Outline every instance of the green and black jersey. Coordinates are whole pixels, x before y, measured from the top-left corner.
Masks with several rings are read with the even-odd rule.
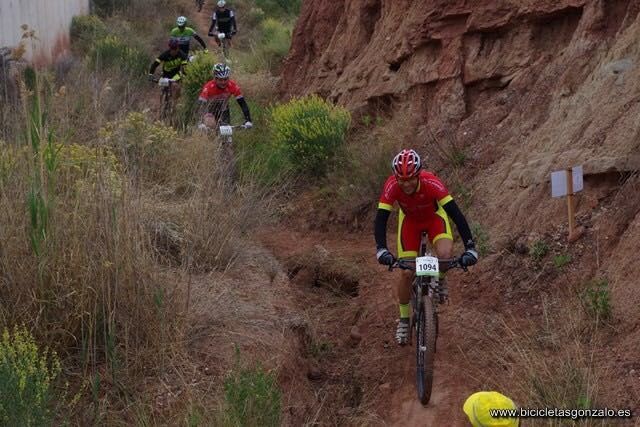
[[[176,55],[172,55],[170,49],[160,54],[151,66],[149,71],[150,75],[154,73],[158,65],[162,64],[163,73],[162,77],[170,78],[174,80],[179,80],[182,66],[188,63],[188,55],[180,49]]]
[[[189,27],[176,27],[171,30],[170,36],[178,40],[179,45],[180,49],[186,53],[188,53],[190,48],[190,41],[192,37],[196,39],[201,45],[203,49],[206,49],[206,44],[193,28]]]

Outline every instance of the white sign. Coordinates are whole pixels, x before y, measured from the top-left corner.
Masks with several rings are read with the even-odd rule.
[[[568,195],[567,177],[567,173],[565,169],[560,171],[556,171],[551,174],[552,197],[562,197]],[[572,168],[573,194],[583,190],[583,170],[582,166],[577,166]]]
[[[432,276],[439,277],[439,265],[438,258],[430,256],[426,256],[422,257],[416,257],[416,276]]]

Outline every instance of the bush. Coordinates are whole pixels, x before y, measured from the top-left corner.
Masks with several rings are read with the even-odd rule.
[[[181,80],[182,84],[182,92],[179,110],[183,125],[188,125],[194,121],[194,114],[198,108],[197,100],[204,84],[208,81],[212,79],[212,68],[215,62],[212,55],[199,54],[188,66],[185,71],[185,74]]]
[[[548,244],[543,240],[537,240],[533,245],[530,253],[532,258],[535,262],[539,262],[546,256],[549,251]]]
[[[116,36],[110,35],[95,42],[89,54],[89,67],[93,70],[114,69],[132,76],[137,76],[141,77],[145,75],[150,62],[149,56],[142,50],[131,46]]]
[[[569,254],[562,254],[554,256],[553,260],[555,267],[560,269],[564,267],[569,264],[572,260],[571,255]]]
[[[292,165],[299,173],[314,177],[324,176],[328,167],[338,150],[343,146],[350,123],[350,113],[344,108],[335,106],[316,95],[312,95],[302,98],[296,98],[287,103],[276,107],[272,111],[273,141],[277,149],[283,149]]]
[[[279,426],[281,410],[281,392],[278,387],[274,372],[265,371],[260,365],[254,368],[241,368],[231,373],[224,381],[224,388],[226,407],[226,416],[229,424],[235,426]]]
[[[268,70],[275,73],[289,51],[291,44],[292,30],[291,25],[285,25],[282,22],[272,18],[266,18],[260,24],[260,29],[259,44],[255,46],[250,57],[244,61],[248,71],[253,72],[260,70]]]
[[[127,172],[133,177],[158,183],[166,180],[168,175],[173,169],[173,162],[177,147],[178,135],[174,129],[159,122],[151,122],[143,113],[134,112],[129,114],[123,119],[109,123],[98,132],[103,143],[112,148]]]
[[[53,383],[61,371],[61,366],[56,353],[49,354],[46,350],[41,352],[31,334],[25,329],[17,329],[11,334],[5,329],[0,338],[0,398],[0,425],[47,425],[51,423],[53,416],[49,409],[50,404],[55,398]]]
[[[296,15],[300,12],[301,0],[256,0],[255,2],[257,6],[263,10],[271,11],[275,15]]]
[[[55,144],[59,163],[57,170],[60,178],[60,184],[75,188],[78,194],[94,190],[99,182],[104,182],[111,191],[115,194],[119,194],[122,187],[122,181],[119,172],[119,163],[113,152],[108,148],[92,148],[87,146],[76,144]]]
[[[580,295],[580,299],[584,308],[589,314],[595,318],[596,322],[599,322],[610,319],[612,313],[610,291],[609,293],[608,282],[606,279],[601,279],[590,282]]]
[[[119,10],[123,10],[133,2],[130,0],[93,0],[91,3],[93,8],[93,12],[101,16],[108,16],[114,13]]]
[[[489,240],[489,236],[487,232],[480,223],[473,223],[471,226],[472,233],[475,238],[476,243],[478,252],[480,256],[486,256],[491,250]]]
[[[75,16],[73,17],[70,29],[70,35],[72,46],[77,53],[86,53],[96,41],[101,39],[107,36],[107,28],[103,21],[96,15],[85,15],[83,16]]]

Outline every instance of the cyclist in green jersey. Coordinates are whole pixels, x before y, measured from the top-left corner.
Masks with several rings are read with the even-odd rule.
[[[176,38],[179,44],[180,50],[188,54],[190,49],[190,42],[192,37],[199,42],[203,49],[206,49],[206,45],[204,41],[196,32],[193,28],[186,26],[187,22],[187,18],[183,16],[177,17],[176,23],[177,27],[173,28],[170,34],[172,38]]]

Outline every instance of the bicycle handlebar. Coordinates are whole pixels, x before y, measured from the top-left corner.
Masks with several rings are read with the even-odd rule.
[[[465,272],[469,271],[467,267],[461,264],[461,257],[456,257],[452,258],[438,258],[438,261],[440,270],[447,270],[456,268],[460,268]],[[394,263],[389,266],[389,271],[391,271],[395,268],[399,268],[405,270],[415,271],[415,261],[409,260],[404,260],[396,259]]]

